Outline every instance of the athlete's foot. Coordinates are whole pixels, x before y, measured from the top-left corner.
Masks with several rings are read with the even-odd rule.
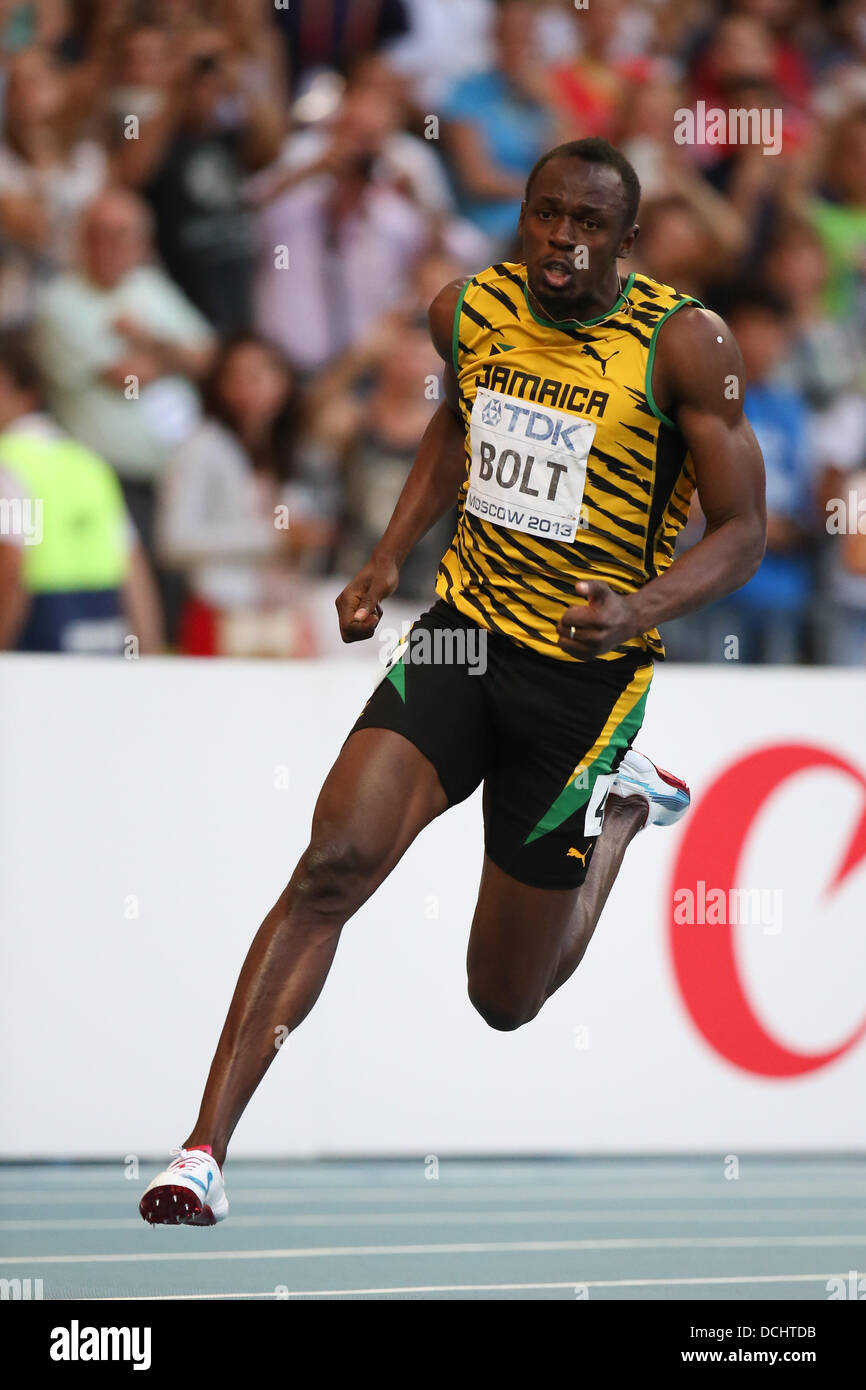
[[[208,1146],[195,1148],[172,1150],[176,1156],[166,1169],[159,1173],[148,1186],[140,1201],[139,1208],[142,1218],[150,1224],[214,1225],[228,1215],[229,1205],[226,1197],[222,1173]]]
[[[688,809],[690,802],[690,792],[686,783],[672,774],[657,767],[644,755],[630,748],[625,754],[610,789],[610,795],[626,799],[638,797],[646,804],[646,817],[642,828],[651,825],[671,825],[680,819]]]

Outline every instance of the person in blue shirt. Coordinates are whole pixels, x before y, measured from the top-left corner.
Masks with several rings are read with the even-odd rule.
[[[544,102],[544,70],[537,53],[534,7],[521,0],[506,0],[497,13],[494,35],[495,67],[467,77],[455,85],[442,114],[447,124],[447,142],[462,213],[490,238],[492,254],[504,254],[514,242],[526,175],[541,153],[550,145],[553,133],[552,118]]]

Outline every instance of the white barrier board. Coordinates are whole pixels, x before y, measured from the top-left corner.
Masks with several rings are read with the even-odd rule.
[[[866,672],[740,669],[733,667],[657,669],[638,746],[691,783],[694,807],[677,828],[650,830],[635,840],[583,965],[531,1025],[509,1035],[488,1030],[465,997],[465,948],[483,856],[478,794],[425,831],[383,888],[347,927],[318,1007],[280,1053],[237,1130],[235,1155],[663,1152],[866,1148],[866,945]],[[316,792],[370,688],[376,655],[367,669],[356,663],[266,664],[153,659],[136,662],[8,656],[0,658],[0,911],[2,1068],[0,1155],[117,1156],[162,1153],[189,1130],[239,967],[257,925],[281,890],[305,844]]]

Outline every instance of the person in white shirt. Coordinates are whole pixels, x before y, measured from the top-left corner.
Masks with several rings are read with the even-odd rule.
[[[0,276],[0,323],[5,329],[24,325],[32,314],[39,284],[71,262],[78,219],[84,207],[100,192],[106,183],[108,159],[101,144],[80,136],[70,109],[68,79],[49,51],[32,47],[10,59],[4,96],[4,125],[0,153],[0,232],[4,242]]]
[[[258,216],[259,259],[254,294],[256,327],[279,345],[303,371],[316,371],[363,338],[378,317],[402,298],[414,265],[431,238],[430,213],[415,202],[381,156],[394,130],[394,122],[381,93],[359,87],[347,94],[323,148],[318,137],[304,138],[297,154],[303,165],[264,172],[251,186],[250,195],[261,204]]]
[[[206,321],[160,268],[151,262],[151,233],[148,209],[136,195],[119,190],[106,192],[89,205],[83,217],[81,268],[58,277],[41,291],[34,326],[34,346],[53,414],[65,429],[111,463],[119,475],[128,504],[145,543],[149,549],[153,525],[154,485],[171,450],[192,430],[200,413],[196,382],[208,368],[214,351],[213,333]]]
[[[302,435],[301,413],[293,370],[277,348],[257,334],[241,333],[224,343],[205,387],[207,415],[173,455],[160,489],[156,540],[161,560],[184,571],[189,593],[180,624],[180,650],[187,655],[310,656],[316,652],[313,624],[306,605],[303,565],[332,541],[332,525],[322,513],[314,490],[299,477],[296,446]]]

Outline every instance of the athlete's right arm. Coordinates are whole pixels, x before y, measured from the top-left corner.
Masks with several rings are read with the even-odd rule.
[[[366,564],[335,601],[343,642],[362,640],[371,637],[381,617],[381,601],[396,590],[401,565],[416,543],[455,505],[465,474],[465,428],[459,412],[457,381],[451,359],[453,322],[462,281],[447,285],[434,300],[429,311],[430,333],[436,349],[445,362],[444,382],[445,399],[430,420],[386,531]]]

